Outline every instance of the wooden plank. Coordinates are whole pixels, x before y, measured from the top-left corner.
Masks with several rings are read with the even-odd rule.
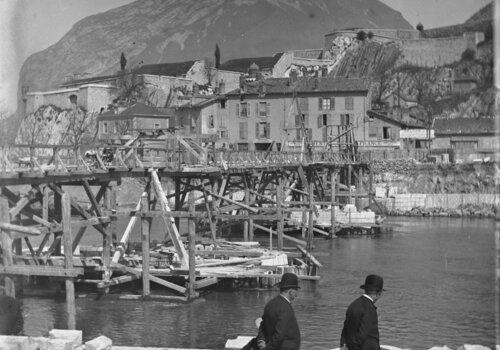
[[[283,233],[283,238],[293,242],[297,244],[303,245],[307,245],[307,242],[303,241],[304,240],[297,239],[288,235],[284,234]],[[269,228],[259,225],[254,223],[254,226],[259,229],[270,232],[274,235],[277,235],[277,233],[273,230]]]
[[[123,275],[125,276],[121,276],[113,278],[112,278],[108,281],[102,281],[98,283],[97,283],[96,287],[100,289],[107,288],[114,285],[118,285],[136,280],[141,278],[135,275]]]
[[[277,196],[277,249],[282,251],[283,247],[283,239],[284,219],[282,207],[282,203],[284,199],[283,196],[283,182],[282,178],[281,173],[277,173],[278,178],[277,191],[276,198]]]
[[[13,265],[11,266],[0,266],[0,274],[12,275],[33,276],[39,276],[62,277],[76,277],[84,274],[84,268],[75,267],[68,269],[62,267],[48,266],[39,265],[41,266],[25,265]]]
[[[311,254],[305,250],[302,246],[298,245],[297,244],[297,249],[301,251],[303,255],[304,255],[308,258],[318,267],[322,267],[323,265]]]
[[[2,248],[2,257],[3,269],[12,267],[13,264],[12,239],[6,230],[0,230],[0,244]],[[10,223],[10,218],[8,200],[5,198],[0,196],[0,222],[5,223]],[[5,286],[5,295],[15,298],[15,285],[14,280],[10,276],[6,276],[4,284]]]
[[[16,235],[16,236],[16,238],[23,237],[27,235],[32,236],[37,236],[41,235],[41,231],[36,228],[27,226],[21,226],[4,222],[0,222],[0,229],[4,230],[5,231],[15,231],[15,233],[19,233],[22,235]],[[15,235],[15,234],[11,233],[11,237],[14,238],[13,235]]]
[[[63,235],[63,241],[65,261],[65,269],[69,270],[73,269],[73,256],[72,241],[71,218],[71,202],[68,194],[64,193],[61,198],[62,219]],[[70,278],[66,278],[65,283],[66,291],[67,321],[68,329],[76,329],[76,315],[75,296],[74,281]]]
[[[254,208],[239,202],[233,200],[226,197],[219,196],[219,195],[212,192],[206,189],[203,189],[203,191],[205,191],[209,194],[222,200],[228,202],[237,206],[240,208],[242,208],[250,211],[254,213],[258,213],[258,209]]]
[[[290,223],[299,227],[304,227],[308,228],[308,225],[303,222],[301,222],[291,219],[285,218],[285,222],[286,221]],[[325,231],[313,226],[313,231],[319,233],[324,236],[329,237],[330,235],[329,233]]]
[[[330,223],[331,224],[330,231],[330,235],[333,237],[337,237],[335,234],[335,222],[336,224],[335,215],[336,215],[335,210],[336,190],[337,177],[337,173],[332,171],[331,174],[331,193],[330,216],[331,214]]]
[[[149,277],[150,281],[156,283],[173,290],[178,292],[182,294],[186,293],[186,288],[173,283],[167,281],[155,276],[151,275],[149,275]]]
[[[204,278],[195,282],[195,288],[198,289],[204,288],[214,284],[218,283],[218,278],[216,277],[208,277]]]

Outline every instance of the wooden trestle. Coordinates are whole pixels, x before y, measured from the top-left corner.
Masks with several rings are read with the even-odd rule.
[[[150,296],[150,282],[190,298],[196,297],[198,289],[217,282],[219,276],[200,276],[194,265],[195,240],[200,239],[200,230],[195,227],[197,223],[206,222],[208,236],[217,248],[222,226],[228,223],[243,222],[243,241],[253,241],[256,230],[264,230],[276,236],[276,248],[281,251],[287,241],[294,246],[299,246],[305,259],[317,268],[321,265],[310,253],[313,233],[332,238],[339,227],[332,214],[332,224],[329,232],[314,227],[312,221],[313,213],[318,206],[330,205],[333,214],[335,206],[353,198],[372,197],[369,161],[329,151],[307,154],[299,152],[207,152],[201,155],[192,151],[167,150],[163,147],[148,147],[139,139],[122,146],[78,147],[22,145],[2,149],[0,156],[0,241],[2,249],[2,263],[0,269],[6,293],[13,296],[20,292],[22,276],[47,276],[64,279],[68,308],[68,328],[75,328],[74,281],[85,281],[84,272],[88,270],[100,272],[101,279],[86,282],[94,282],[101,292],[106,294],[111,286],[142,278],[143,296]],[[151,273],[149,269],[151,221],[155,219],[163,220],[163,226],[177,253],[181,267],[177,273],[185,277],[186,285],[176,284]],[[102,235],[102,252],[100,263],[72,256],[90,225]],[[133,210],[116,207],[116,190],[125,178],[143,179],[144,189]],[[124,265],[121,259],[135,221],[140,221],[142,245],[142,269]],[[115,222],[119,217],[127,217],[130,221],[126,229],[115,244],[115,252],[111,255],[112,237],[117,234]],[[71,187],[79,187],[86,193],[90,206],[84,206],[68,194]],[[187,252],[178,228],[180,218],[188,220]],[[305,218],[310,217],[309,223],[292,221],[287,214],[292,210],[302,210]],[[297,238],[284,233],[294,228],[302,231],[302,237]],[[166,193],[164,186],[166,180],[174,185],[174,190]],[[351,192],[351,183],[356,183],[356,193]],[[314,279],[315,269],[310,269],[310,279]],[[175,205],[171,208],[169,198],[173,198]],[[32,244],[33,239],[39,241],[38,247]]]

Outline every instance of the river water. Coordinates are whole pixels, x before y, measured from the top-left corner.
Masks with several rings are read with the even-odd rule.
[[[396,225],[393,233],[372,237],[341,238],[332,240],[316,239],[314,253],[324,266],[320,271],[322,279],[317,283],[302,282],[299,297],[294,304],[302,335],[302,349],[330,349],[338,346],[345,311],[349,303],[361,294],[359,288],[367,274],[376,273],[384,277],[386,291],[378,302],[379,323],[381,343],[405,348],[426,349],[436,345],[446,345],[454,349],[463,344],[480,344],[493,347],[495,342],[495,259],[494,220],[442,218],[391,218]],[[113,339],[115,345],[171,347],[188,347],[222,349],[227,339],[242,335],[255,335],[254,319],[261,316],[264,304],[277,293],[270,291],[213,291],[188,305],[166,302],[77,299],[77,328],[83,330],[84,341],[103,334]],[[64,300],[24,298],[25,333],[29,335],[43,335],[53,328],[66,328]],[[161,235],[158,230],[155,234],[159,240]]]

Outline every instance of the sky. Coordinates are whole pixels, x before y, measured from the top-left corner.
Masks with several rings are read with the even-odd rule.
[[[29,55],[44,49],[55,43],[79,20],[90,15],[98,13],[132,2],[134,0],[0,0],[0,41],[2,45],[2,50],[0,54],[0,113],[6,110],[10,112],[15,110],[18,75],[22,64]],[[389,6],[398,11],[414,26],[420,22],[424,25],[424,28],[429,28],[461,23],[467,19],[476,11],[492,0],[380,0]]]

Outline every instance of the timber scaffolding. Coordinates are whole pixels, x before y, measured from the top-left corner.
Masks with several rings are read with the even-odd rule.
[[[250,279],[278,281],[284,271],[251,272],[248,268],[222,273],[213,268],[203,271],[203,267],[223,267],[224,263],[196,263],[196,256],[217,257],[240,256],[240,262],[250,264],[271,256],[242,249],[231,250],[220,238],[220,228],[226,223],[243,223],[243,242],[253,242],[255,231],[263,231],[276,236],[276,250],[284,251],[284,239],[296,246],[299,252],[289,255],[304,267],[298,278],[317,280],[320,264],[311,253],[313,233],[332,238],[343,226],[335,221],[335,206],[363,198],[373,199],[372,176],[367,159],[331,151],[315,152],[258,152],[208,151],[180,138],[176,149],[167,150],[165,146],[134,139],[124,145],[86,146],[17,145],[0,149],[0,233],[2,252],[1,270],[7,295],[15,296],[16,288],[22,288],[22,276],[47,276],[64,280],[68,310],[68,328],[75,328],[75,282],[95,283],[101,293],[107,294],[111,286],[142,279],[142,297],[150,296],[150,281],[173,291],[186,300],[198,296],[197,290],[215,284],[222,279]],[[162,221],[177,260],[177,268],[151,268],[152,263],[161,252],[150,251],[151,224],[154,218]],[[145,187],[134,209],[118,208],[116,202],[116,191],[124,178],[139,178]],[[88,227],[94,227],[102,236],[102,249],[98,260],[74,255]],[[140,222],[142,251],[137,260],[142,263],[135,266],[125,259],[125,248],[136,220]],[[314,227],[313,216],[319,206],[330,206],[332,213],[329,231]],[[64,189],[75,186],[85,190],[89,206],[82,205]],[[128,218],[129,222],[119,242],[112,242],[117,218]],[[200,235],[202,222],[207,228],[211,251],[202,251],[196,248],[196,241],[208,241]],[[178,230],[181,218],[188,221],[187,249]],[[303,221],[290,220],[290,211],[303,211]],[[165,191],[161,181],[173,183],[173,191]],[[303,231],[300,239],[286,233],[295,230]],[[88,272],[98,273],[99,279],[86,278]],[[40,242],[37,247],[32,243],[36,239]],[[356,184],[354,193],[350,184]],[[234,264],[229,258],[227,265]],[[234,196],[235,191],[243,195]]]

